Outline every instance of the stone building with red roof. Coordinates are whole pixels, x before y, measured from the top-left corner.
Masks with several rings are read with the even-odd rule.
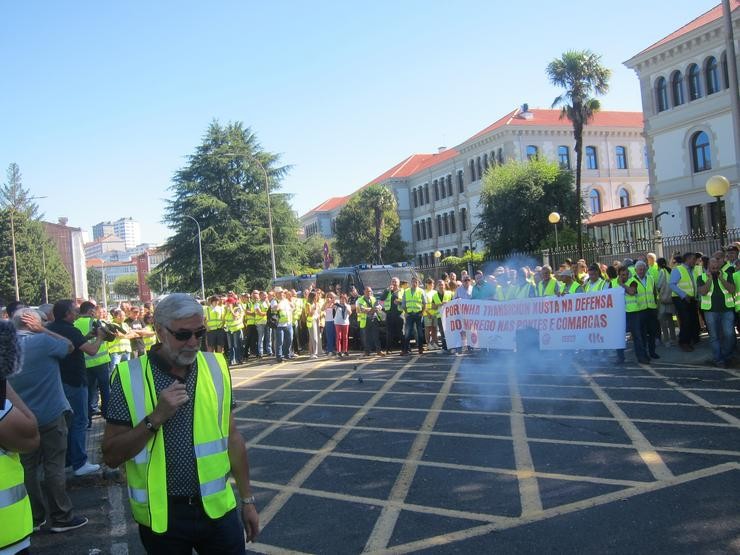
[[[389,187],[397,199],[402,238],[407,241],[418,265],[432,264],[437,250],[442,256],[459,255],[479,244],[473,232],[479,220],[479,203],[483,175],[488,168],[512,160],[522,161],[535,156],[543,156],[570,168],[575,168],[574,141],[571,122],[562,118],[559,110],[530,108],[523,104],[453,148],[441,148],[434,154],[412,154],[348,196],[329,199],[301,217],[305,236],[316,234],[331,237],[336,216],[352,195],[370,185],[380,183]],[[596,114],[584,131],[583,193],[591,214],[611,211],[614,219],[602,218],[600,235],[614,233],[616,240],[623,238],[650,237],[652,220],[641,212],[637,220],[622,217],[619,209],[647,203],[648,175],[645,160],[642,113],[603,111]],[[614,220],[617,227],[609,225]]]
[[[728,228],[740,228],[740,191],[737,185],[739,179],[740,145],[735,143],[734,134],[740,123],[738,114],[733,115],[732,94],[737,95],[737,82],[731,83],[722,5],[720,4],[633,56],[624,64],[638,74],[642,97],[646,143],[648,150],[651,191],[654,213],[667,213],[674,217],[661,218],[661,231],[666,235],[708,232],[719,228],[719,213],[717,203],[706,191],[706,180],[715,175],[724,175],[732,185],[725,199],[725,211]],[[730,0],[731,20],[735,38],[740,30],[740,0]]]

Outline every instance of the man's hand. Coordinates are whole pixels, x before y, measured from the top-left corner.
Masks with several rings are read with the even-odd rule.
[[[244,504],[241,508],[241,514],[242,520],[246,534],[247,542],[254,542],[260,532],[259,523],[259,516],[256,508],[254,504]]]
[[[44,331],[45,329],[41,323],[40,319],[28,313],[21,315],[21,320],[25,327],[31,331],[35,333],[39,333]]]
[[[159,401],[155,409],[152,413],[152,419],[154,426],[158,428],[162,424],[171,418],[177,411],[180,407],[189,401],[189,397],[186,390],[186,386],[178,381],[175,381],[169,386],[161,391],[159,397]]]

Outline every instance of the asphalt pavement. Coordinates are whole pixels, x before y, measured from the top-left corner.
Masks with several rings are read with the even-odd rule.
[[[707,340],[693,353],[659,347],[661,358],[648,365],[636,364],[628,351],[626,365],[613,364],[613,353],[474,353],[456,356],[434,351],[424,355],[312,360],[305,357],[278,365],[268,360],[232,368],[237,423],[249,447],[252,480],[262,523],[262,534],[249,550],[260,553],[413,553],[740,553],[740,370],[710,367]],[[78,512],[91,518],[89,526],[61,535],[43,531],[32,536],[34,554],[142,553],[119,473],[102,476],[69,479],[69,487]],[[90,458],[97,460],[102,420],[96,419],[90,434]]]

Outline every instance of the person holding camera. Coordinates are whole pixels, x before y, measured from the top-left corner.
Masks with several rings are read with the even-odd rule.
[[[93,354],[84,353],[84,358],[87,375],[88,393],[88,427],[90,427],[92,416],[96,414],[105,414],[109,397],[109,385],[111,358],[105,341],[100,347],[97,353]],[[80,306],[80,316],[74,321],[74,325],[90,342],[96,337],[99,324],[96,319],[97,307],[93,302],[85,301]],[[100,399],[100,406],[98,402],[98,395]]]
[[[734,268],[728,268],[722,270],[722,261],[717,258],[710,258],[708,266],[708,273],[697,278],[697,292],[700,297],[700,306],[704,313],[704,317],[708,328],[710,343],[712,350],[714,363],[718,366],[729,368],[736,341],[734,329],[735,299]]]

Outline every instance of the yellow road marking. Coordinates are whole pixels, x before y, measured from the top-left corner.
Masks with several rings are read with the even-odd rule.
[[[614,502],[625,500],[638,495],[659,490],[700,479],[717,475],[730,471],[740,469],[740,463],[725,463],[723,464],[674,477],[668,480],[654,482],[626,490],[611,493],[545,510],[543,512],[518,519],[515,523],[507,524],[488,524],[456,532],[436,536],[386,549],[379,553],[400,554],[413,552],[449,544],[459,541],[481,536],[494,531],[508,529],[548,519],[557,516],[564,515]]]
[[[341,441],[380,399],[396,382],[403,374],[407,368],[411,367],[419,357],[414,357],[398,370],[397,374],[389,379],[380,390],[375,393],[355,414],[348,423],[336,432],[327,442],[324,447],[305,464],[293,477],[287,485],[291,487],[299,487],[333,450],[336,445]],[[273,498],[266,508],[261,513],[261,520],[263,528],[267,526],[277,513],[289,499],[292,494],[288,492],[282,492]]]
[[[527,440],[526,428],[523,404],[519,392],[515,370],[510,365],[508,371],[509,391],[512,409],[510,415],[511,434],[513,439],[513,445],[516,468],[519,474],[518,478],[522,515],[526,515],[541,512],[543,509],[538,482],[533,461]]]
[[[658,377],[659,377],[666,381],[664,382],[699,405],[705,408],[718,417],[724,420],[734,427],[740,428],[740,419],[734,416],[716,408],[710,403],[700,396],[693,392],[701,390],[692,388],[691,391],[685,388],[668,378],[663,376],[651,368],[646,368],[647,371]]]
[[[627,435],[633,443],[639,454],[653,475],[658,480],[668,480],[674,477],[673,473],[669,469],[653,446],[649,441],[635,425],[612,398],[596,383],[578,363],[574,363],[589,383],[593,390],[616,419]]]
[[[410,449],[405,462],[394,484],[388,499],[393,503],[401,503],[405,501],[410,489],[420,461],[431,437],[429,433],[433,430],[439,415],[439,410],[444,403],[453,384],[462,359],[456,358],[443,385],[433,403]],[[400,508],[396,506],[386,506],[382,510],[366,543],[365,550],[372,550],[386,547],[391,537],[400,513]]]

